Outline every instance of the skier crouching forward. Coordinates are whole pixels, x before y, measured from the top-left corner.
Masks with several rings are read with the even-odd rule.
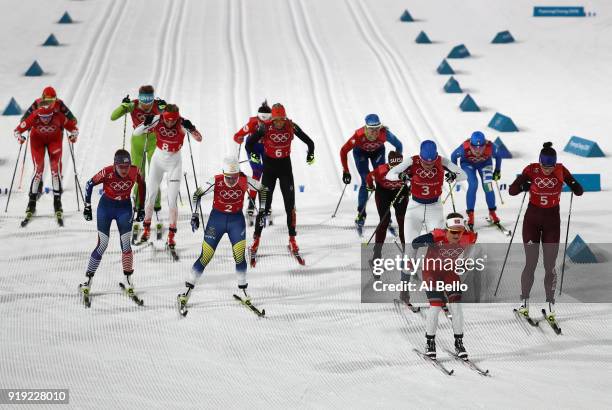
[[[140,197],[140,206],[135,220],[141,221],[145,218],[143,206],[146,193],[145,184],[137,167],[132,165],[130,155],[126,150],[120,149],[114,154],[114,164],[103,168],[87,182],[84,209],[84,218],[88,221],[92,220],[91,198],[93,187],[102,183],[104,192],[97,207],[97,217],[98,243],[90,257],[86,272],[87,280],[79,286],[88,306],[88,298],[92,280],[108,245],[111,223],[115,219],[120,235],[123,269],[127,282],[126,291],[131,297],[133,293],[133,281],[131,277],[133,270],[133,256],[130,241],[133,215],[130,197],[133,188],[136,183]]]
[[[475,243],[477,238],[477,233],[465,229],[466,224],[462,215],[458,213],[451,213],[446,217],[446,229],[435,229],[429,233],[415,238],[412,243],[413,248],[428,247],[424,261],[423,280],[428,288],[427,295],[430,305],[427,313],[426,326],[426,355],[433,359],[436,359],[436,352],[435,337],[438,324],[438,318],[443,305],[447,305],[452,315],[452,325],[455,341],[455,348],[457,356],[462,359],[467,359],[467,352],[463,345],[463,315],[461,301],[462,293],[459,287],[461,280],[460,276],[456,273],[454,268],[456,259],[463,255],[466,247]],[[453,290],[448,291],[441,291],[436,289],[442,282],[445,286],[452,285]],[[449,260],[451,260],[453,268],[448,270]]]
[[[235,262],[239,288],[250,303],[246,290],[248,284],[246,280],[247,263],[245,258],[246,238],[246,225],[243,210],[244,197],[248,192],[249,188],[256,189],[259,193],[260,210],[266,202],[267,190],[260,182],[253,179],[240,172],[239,163],[234,157],[225,158],[223,172],[215,176],[209,181],[207,188],[200,187],[193,195],[193,212],[191,220],[192,230],[197,230],[200,224],[198,210],[202,197],[212,190],[214,194],[213,207],[204,232],[204,237],[201,254],[193,265],[190,278],[185,282],[186,288],[185,292],[177,296],[178,307],[183,317],[187,312],[185,308],[191,293],[207,265],[212,259],[217,246],[222,237],[227,233],[232,245],[232,250]]]

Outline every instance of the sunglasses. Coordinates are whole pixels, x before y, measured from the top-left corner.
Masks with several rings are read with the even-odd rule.
[[[148,104],[146,105],[153,103],[154,99],[154,96],[152,95],[147,94],[145,95],[139,95],[138,100],[139,98],[139,102],[143,104]]]

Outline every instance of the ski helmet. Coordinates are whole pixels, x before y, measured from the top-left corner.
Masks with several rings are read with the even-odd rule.
[[[50,86],[48,86],[44,88],[41,98],[44,100],[55,100],[57,97],[56,92],[54,88]]]
[[[552,146],[552,142],[547,142],[543,144],[543,147],[540,152],[539,161],[543,166],[548,167],[554,167],[557,162],[557,155],[555,150]]]
[[[131,159],[130,154],[127,150],[123,149],[120,149],[115,152],[114,157],[114,165],[131,165]]]
[[[396,151],[390,151],[388,155],[388,164],[392,167],[393,167],[400,164],[403,160],[403,156],[400,152]]]
[[[477,147],[484,146],[486,142],[486,140],[484,134],[480,131],[474,131],[471,136],[470,139],[470,144],[473,146]]]
[[[262,121],[266,121],[270,119],[271,117],[271,110],[267,102],[267,100],[265,100],[261,105],[258,110],[257,118],[261,120]]]
[[[271,112],[271,116],[272,120],[277,119],[285,119],[286,117],[286,113],[285,109],[283,105],[279,103],[275,103],[272,107]]]
[[[419,155],[422,160],[429,162],[436,160],[438,156],[436,143],[431,140],[426,140],[421,143],[420,148],[420,153]]]
[[[365,126],[369,128],[376,128],[381,126],[381,123],[378,115],[376,114],[368,114],[365,118]]]
[[[460,229],[465,229],[465,220],[463,216],[459,213],[451,213],[447,215],[446,220],[446,227],[451,230]]]

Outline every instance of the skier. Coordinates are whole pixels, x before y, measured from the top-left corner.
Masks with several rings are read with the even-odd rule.
[[[226,232],[232,245],[238,280],[238,288],[242,290],[247,299],[246,289],[248,285],[246,279],[247,263],[245,259],[246,235],[246,225],[243,210],[244,197],[249,188],[256,190],[259,194],[260,207],[263,208],[266,198],[266,190],[260,182],[247,176],[240,171],[239,163],[235,157],[229,157],[224,160],[223,173],[216,175],[209,181],[206,189],[199,187],[193,195],[193,212],[191,220],[192,230],[197,230],[200,223],[198,209],[202,197],[213,190],[213,206],[204,233],[204,238],[200,255],[192,267],[190,278],[185,282],[186,288],[185,292],[177,296],[178,307],[182,314],[186,315],[186,305],[193,289],[202,275],[205,268],[212,259],[218,244]]]
[[[476,193],[478,189],[478,175],[480,176],[489,212],[489,219],[491,223],[498,224],[500,221],[496,213],[496,205],[495,192],[493,188],[493,181],[499,180],[501,176],[501,165],[502,159],[498,152],[496,145],[486,139],[484,134],[479,131],[474,131],[470,138],[464,141],[459,147],[455,149],[451,155],[451,162],[460,166],[467,176],[468,186],[466,197],[468,224],[469,229],[473,231],[474,223],[474,210],[476,199]],[[495,167],[493,167],[493,157],[495,160]]]
[[[358,198],[357,216],[355,220],[358,230],[361,234],[367,214],[365,209],[368,196],[366,185],[367,185],[366,177],[370,171],[370,162],[373,170],[385,162],[385,142],[389,142],[399,154],[402,154],[402,144],[399,140],[387,127],[383,126],[377,114],[368,114],[365,118],[365,125],[355,131],[351,137],[342,147],[340,151],[340,157],[343,169],[343,183],[349,185],[352,179],[349,169],[347,160],[348,152],[352,150],[356,166],[361,178],[361,185],[359,189]]]
[[[299,253],[299,248],[296,242],[296,219],[294,182],[290,155],[291,151],[291,145],[294,135],[304,142],[308,147],[306,161],[309,166],[315,162],[314,151],[314,143],[295,122],[287,118],[284,106],[279,103],[272,105],[271,114],[271,122],[259,125],[257,131],[248,138],[246,144],[247,150],[253,153],[256,144],[261,140],[264,146],[262,184],[269,189],[265,206],[264,212],[259,212],[257,216],[253,242],[250,248],[251,264],[254,268],[256,261],[256,254],[258,249],[261,233],[265,224],[265,218],[269,215],[274,189],[278,178],[287,216],[287,223],[289,234],[289,248],[300,264],[305,264]]]
[[[516,312],[529,318],[529,308],[528,301],[534,278],[535,269],[538,263],[540,242],[542,243],[545,274],[544,285],[546,296],[546,301],[549,305],[549,313],[545,315],[550,324],[556,325],[554,307],[554,295],[556,284],[556,271],[555,267],[560,238],[560,195],[565,182],[576,196],[582,196],[583,188],[566,168],[561,163],[557,163],[557,156],[551,142],[545,142],[540,152],[538,163],[529,164],[509,187],[509,194],[515,196],[522,192],[529,192],[529,202],[523,221],[522,232],[525,254],[525,265],[521,277],[521,298],[524,302]]]
[[[426,140],[421,143],[419,155],[404,159],[401,164],[391,169],[387,175],[387,180],[399,180],[400,174],[404,172],[404,179],[410,179],[411,187],[411,200],[408,205],[407,210],[408,236],[413,237],[418,236],[424,227],[426,232],[444,226],[443,206],[440,200],[443,185],[445,181],[450,184],[454,181],[460,181],[465,179],[465,175],[462,170],[445,158],[439,156],[435,142],[430,140]]]
[[[392,181],[387,180],[386,176],[390,169],[398,165],[402,162],[403,158],[402,154],[397,151],[390,151],[388,155],[388,163],[380,165],[367,175],[366,180],[366,187],[369,192],[375,191],[375,199],[378,212],[381,221],[375,235],[375,242],[373,259],[377,259],[381,257],[382,248],[385,241],[387,229],[391,220],[390,209],[394,200],[393,206],[395,211],[396,221],[399,228],[399,238],[403,248],[405,244],[404,229],[404,219],[408,202],[408,197],[409,193],[402,180]]]
[[[36,210],[36,203],[42,188],[42,181],[45,159],[45,151],[48,152],[52,178],[52,183],[54,198],[54,212],[59,225],[63,227],[63,213],[61,199],[62,190],[61,177],[62,139],[64,130],[68,130],[68,141],[73,144],[77,141],[78,131],[75,120],[69,120],[57,107],[57,102],[40,102],[41,106],[35,110],[14,129],[14,136],[21,145],[27,140],[23,133],[29,131],[32,158],[34,165],[34,175],[30,186],[29,199],[26,211],[26,216],[21,225],[25,227]]]
[[[175,250],[175,235],[177,231],[177,225],[178,211],[177,200],[180,187],[182,168],[181,150],[186,132],[190,133],[196,141],[201,141],[202,137],[190,120],[182,118],[179,113],[179,108],[173,104],[168,104],[162,114],[154,116],[150,114],[146,116],[144,122],[134,130],[134,135],[139,136],[145,133],[154,133],[156,137],[156,149],[151,160],[149,173],[147,180],[148,194],[146,198],[145,209],[144,227],[140,243],[148,241],[150,235],[151,221],[154,208],[155,196],[164,174],[167,173],[169,217],[169,230],[166,244],[176,261]]]
[[[103,168],[87,182],[85,192],[84,217],[86,221],[92,221],[92,214],[91,199],[93,187],[102,183],[104,192],[97,207],[97,219],[98,241],[96,247],[90,257],[86,272],[87,280],[79,286],[87,307],[89,307],[89,296],[92,281],[109,241],[111,223],[114,219],[119,230],[122,255],[122,265],[127,284],[125,288],[127,294],[138,303],[134,296],[134,288],[132,276],[133,272],[133,256],[130,242],[131,228],[133,215],[130,197],[134,185],[138,185],[139,201],[140,205],[135,219],[141,222],[144,218],[144,211],[143,206],[146,190],[144,181],[137,167],[132,164],[129,152],[120,148],[114,155],[114,164]]]
[[[31,114],[37,109],[43,106],[51,105],[55,112],[60,112],[66,116],[68,120],[73,121],[76,126],[77,120],[74,115],[61,99],[57,98],[57,94],[55,89],[50,86],[46,86],[43,90],[41,97],[36,99],[31,105],[24,113],[21,118],[21,121],[24,121]]]
[[[435,339],[439,314],[443,306],[447,306],[452,314],[452,325],[455,341],[455,353],[460,358],[465,360],[469,357],[463,344],[463,327],[464,321],[461,303],[462,293],[458,286],[461,282],[460,276],[455,272],[454,268],[449,270],[444,268],[448,267],[447,260],[450,259],[454,262],[459,256],[464,255],[467,247],[475,243],[477,238],[477,233],[465,230],[465,221],[462,215],[458,213],[450,213],[446,218],[445,229],[436,228],[429,233],[416,237],[412,242],[412,246],[415,250],[421,247],[428,247],[424,260],[423,281],[428,287],[427,296],[431,307],[427,310],[426,327],[426,355],[432,359],[436,359],[436,348]],[[452,291],[436,291],[436,285],[439,281],[443,282],[445,286],[452,285]]]
[[[256,116],[250,117],[248,123],[234,134],[234,141],[238,144],[242,144],[247,136],[255,132],[260,124],[269,124],[271,116],[271,110],[266,100],[261,105]],[[252,179],[259,181],[263,172],[262,156],[264,152],[264,145],[260,142],[254,145],[254,151],[246,150],[249,160],[249,164],[252,170]],[[249,199],[247,209],[247,215],[249,219],[249,225],[252,226],[255,207],[255,199],[258,191],[249,187]]]

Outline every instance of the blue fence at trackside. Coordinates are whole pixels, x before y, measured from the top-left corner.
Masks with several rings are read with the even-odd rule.
[[[534,6],[533,15],[535,17],[585,17],[584,7],[580,6],[570,7],[552,7]]]

